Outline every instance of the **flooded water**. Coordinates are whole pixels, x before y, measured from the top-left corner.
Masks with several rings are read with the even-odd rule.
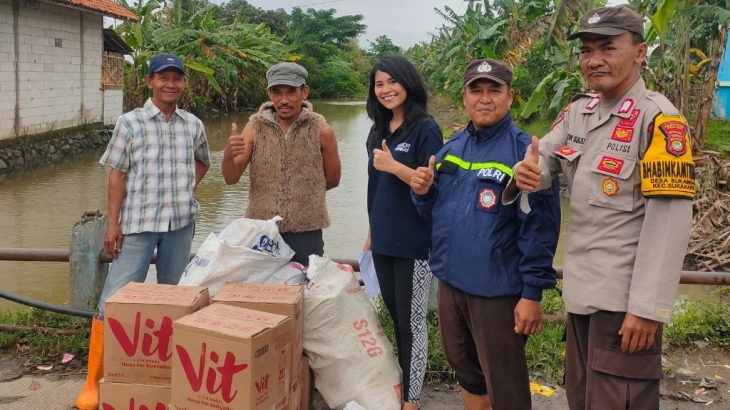
[[[87,208],[106,211],[107,171],[97,162],[104,150],[79,156],[65,162],[50,165],[0,179],[0,247],[43,248],[68,248],[71,229]],[[364,102],[314,101],[315,110],[324,115],[336,133],[343,168],[340,186],[326,194],[332,224],[324,233],[326,254],[334,258],[354,258],[365,242],[368,226],[366,212],[367,159],[364,146],[370,122],[366,115]],[[210,232],[218,232],[233,220],[243,215],[247,201],[248,180],[246,176],[235,186],[225,186],[220,170],[223,150],[230,132],[230,124],[235,121],[242,130],[251,112],[219,116],[214,118],[203,118],[211,147],[211,168],[199,186],[197,195],[202,207],[197,223],[193,249],[197,249]],[[57,303],[66,303],[68,299],[69,271],[67,263],[0,262],[0,288],[36,299]],[[0,307],[17,306],[0,300]]]
[[[0,247],[41,248],[68,248],[70,232],[74,224],[88,208],[106,211],[107,171],[97,162],[103,151],[97,151],[57,164],[53,164],[0,179]],[[324,233],[326,254],[336,258],[353,258],[362,248],[368,229],[366,208],[367,162],[364,144],[370,125],[363,102],[314,101],[315,110],[324,115],[336,134],[343,168],[340,186],[326,194],[332,224]],[[211,168],[199,187],[197,195],[203,207],[198,218],[193,248],[197,249],[210,232],[218,232],[234,219],[242,216],[247,202],[248,181],[245,177],[235,186],[225,186],[220,170],[223,150],[230,132],[230,123],[236,122],[241,130],[251,113],[240,113],[204,119],[211,148],[212,160]],[[0,288],[36,299],[62,304],[68,302],[69,269],[67,263],[0,262]],[[555,265],[562,265],[562,240],[563,235]],[[4,308],[18,306],[0,299],[0,307]],[[567,212],[564,211],[563,226],[567,221]]]

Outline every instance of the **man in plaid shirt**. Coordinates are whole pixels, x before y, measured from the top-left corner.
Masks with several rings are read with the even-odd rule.
[[[103,249],[114,258],[99,303],[99,314],[93,319],[89,352],[87,381],[75,404],[80,410],[95,409],[99,406],[99,381],[103,374],[103,318],[105,301],[128,282],[144,282],[154,250],[157,249],[157,282],[165,284],[177,284],[188,263],[194,231],[194,218],[200,208],[193,192],[209,168],[209,148],[202,122],[195,116],[176,107],[185,87],[185,70],[179,56],[163,53],[152,58],[149,65],[149,74],[144,80],[153,93],[143,107],[124,114],[117,122],[114,132],[100,163],[110,168],[108,190],[108,217]]]

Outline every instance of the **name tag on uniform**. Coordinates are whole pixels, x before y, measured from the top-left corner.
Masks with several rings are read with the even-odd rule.
[[[477,172],[476,178],[482,180],[491,180],[496,182],[500,184],[504,183],[507,179],[508,175],[497,168],[493,168],[488,168],[479,169]]]

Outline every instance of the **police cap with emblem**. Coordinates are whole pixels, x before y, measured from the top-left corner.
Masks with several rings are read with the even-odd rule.
[[[503,85],[510,85],[512,81],[512,71],[502,62],[490,59],[480,59],[469,64],[466,68],[463,75],[464,87],[468,87],[470,84],[479,79],[485,79],[496,82]]]
[[[623,34],[627,32],[635,33],[643,37],[643,19],[641,15],[624,6],[619,6],[615,7],[606,7],[594,9],[589,11],[581,17],[579,24],[579,31],[571,34],[566,39],[571,40],[581,37],[581,35],[590,33],[607,36],[614,36]]]

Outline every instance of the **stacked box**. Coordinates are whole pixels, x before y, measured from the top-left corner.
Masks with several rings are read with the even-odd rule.
[[[281,408],[288,406],[287,358],[291,355],[290,319],[285,316],[216,303],[173,322],[174,334],[173,338],[174,350],[172,365],[172,389],[171,408],[179,410],[205,410],[212,409],[247,410]]]
[[[309,364],[308,356],[303,355],[300,361],[298,375],[298,380],[300,391],[299,407],[291,410],[307,410],[311,409],[313,405],[314,385],[314,376]]]
[[[108,299],[105,307],[104,330],[104,378],[100,388],[100,408],[104,410],[138,408],[147,408],[157,410],[161,404],[167,405],[170,401],[170,395],[173,321],[201,309],[209,303],[208,288],[140,283],[129,283]]]
[[[101,400],[99,410],[128,410],[130,409],[167,410],[170,402],[171,389],[169,385],[148,385],[136,384],[114,383],[106,382],[103,378],[100,384],[100,394]]]
[[[299,372],[299,363],[303,354],[302,345],[304,318],[303,306],[304,302],[304,290],[302,286],[269,285],[262,284],[240,283],[229,282],[225,284],[217,294],[212,298],[211,303],[222,303],[228,305],[286,316],[290,318],[291,322],[290,332],[291,336],[291,356],[287,360],[290,385],[296,381],[296,376]]]

